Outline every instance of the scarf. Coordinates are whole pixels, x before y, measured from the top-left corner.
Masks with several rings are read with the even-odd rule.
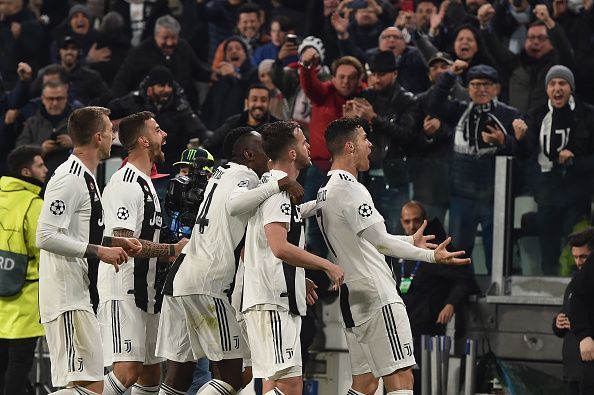
[[[455,130],[454,149],[456,153],[478,156],[482,156],[486,154],[494,154],[497,150],[497,146],[483,141],[481,132],[486,131],[486,124],[496,124],[505,134],[506,131],[502,124],[492,112],[497,105],[495,101],[482,105],[476,105],[471,101],[467,108],[460,118]]]
[[[573,112],[575,108],[575,101],[572,95],[567,104],[563,107],[559,109],[554,108],[550,100],[547,103],[549,110],[543,119],[540,130],[539,137],[540,148],[537,160],[543,173],[551,171],[558,158],[560,152],[567,147],[574,122]]]

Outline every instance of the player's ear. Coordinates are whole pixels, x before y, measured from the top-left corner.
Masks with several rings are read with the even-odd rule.
[[[296,150],[292,149],[290,150],[289,150],[288,154],[290,159],[294,161],[296,159],[297,155]]]
[[[248,161],[253,160],[254,157],[253,152],[247,149],[244,149],[243,151],[243,155],[246,160]]]
[[[345,146],[347,150],[347,152],[352,154],[354,151],[354,145],[351,141],[347,141],[345,144]]]

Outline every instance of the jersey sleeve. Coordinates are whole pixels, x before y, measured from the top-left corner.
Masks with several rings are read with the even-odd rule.
[[[114,180],[112,184],[107,187],[104,193],[103,198],[104,214],[106,229],[126,229],[135,232],[137,227],[138,219],[144,214],[140,211],[142,208],[143,194],[139,184],[135,182],[133,183],[125,183]]]
[[[277,222],[284,223],[291,223],[291,202],[288,193],[284,192],[277,193],[269,198],[261,205],[263,225]]]
[[[83,179],[72,174],[57,174],[49,181],[44,197],[44,201],[39,220],[40,223],[51,225],[57,228],[64,229],[68,228],[73,214],[80,209],[83,197],[87,192],[87,187],[81,180]]]
[[[344,217],[354,232],[358,234],[369,227],[380,222],[384,222],[384,219],[374,205],[371,195],[369,193],[363,186],[354,185],[340,192],[343,200],[342,210]]]

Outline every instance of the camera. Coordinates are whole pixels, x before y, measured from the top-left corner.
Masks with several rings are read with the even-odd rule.
[[[200,157],[195,157],[191,163],[189,171],[187,176],[179,175],[170,180],[165,197],[165,208],[169,213],[171,218],[170,231],[174,239],[178,240],[184,237],[190,238],[198,212],[199,207],[204,198],[204,193],[211,173],[204,168],[207,167],[212,167],[215,162],[211,159]]]

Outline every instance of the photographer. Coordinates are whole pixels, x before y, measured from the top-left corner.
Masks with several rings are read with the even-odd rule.
[[[495,173],[495,155],[514,155],[517,150],[517,142],[513,132],[523,124],[517,110],[498,101],[497,96],[500,86],[499,74],[490,66],[480,65],[470,68],[467,73],[470,102],[450,98],[451,89],[459,77],[469,65],[461,60],[456,60],[449,71],[440,76],[428,99],[428,110],[449,127],[455,128],[451,172],[451,190],[449,231],[456,249],[464,250],[469,257],[472,253],[477,227],[481,224],[487,270],[491,271],[493,233],[493,208]]]

